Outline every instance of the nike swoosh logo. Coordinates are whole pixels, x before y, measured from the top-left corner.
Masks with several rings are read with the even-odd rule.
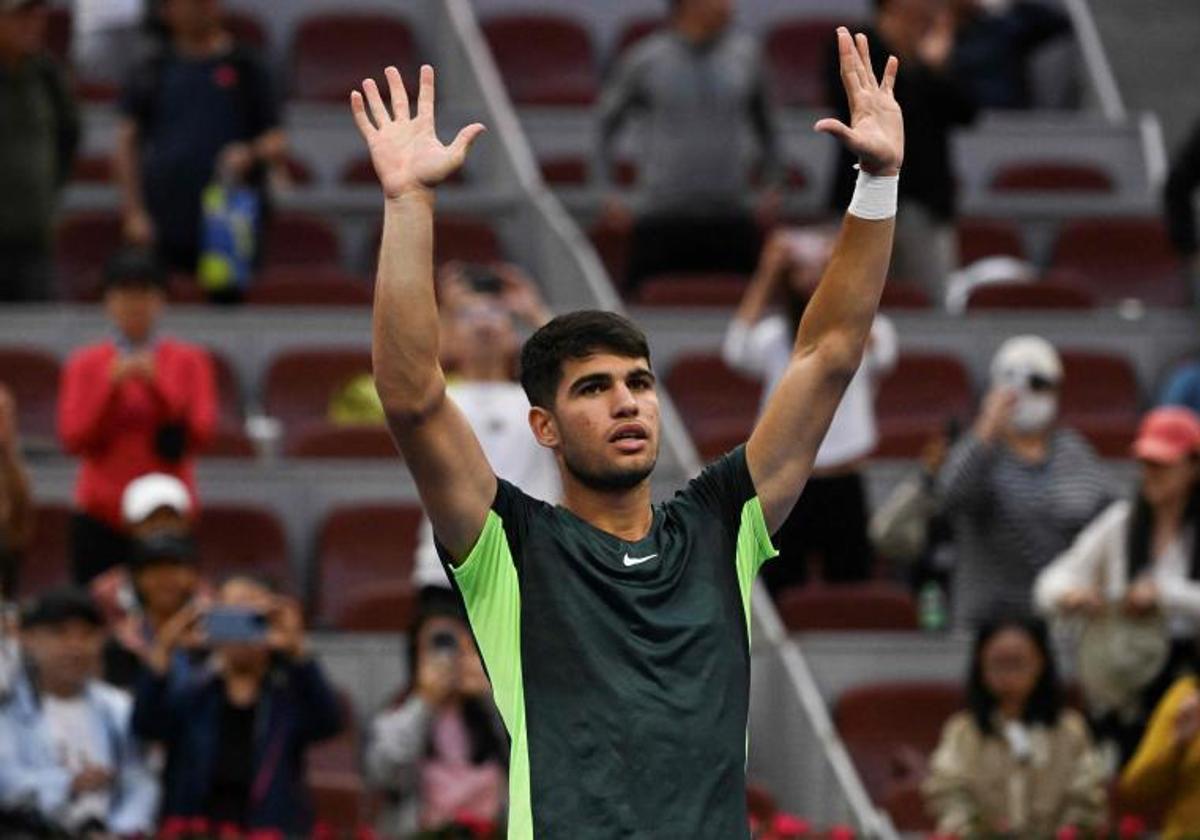
[[[635,566],[650,560],[658,556],[657,554],[653,554],[642,557],[635,558],[631,557],[627,554],[625,554],[623,560],[624,565],[627,567]]]

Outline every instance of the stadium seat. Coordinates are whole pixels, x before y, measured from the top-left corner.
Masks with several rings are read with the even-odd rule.
[[[707,307],[734,307],[739,303],[749,283],[749,278],[740,274],[711,273],[707,274],[679,274],[657,275],[647,278],[634,293],[633,300],[639,305],[656,307],[700,306]]]
[[[1026,253],[1021,237],[1020,231],[1013,222],[993,219],[970,218],[958,220],[957,230],[960,264],[966,266],[980,259],[993,256],[1009,256],[1021,259],[1027,259]]]
[[[880,305],[881,309],[894,310],[899,309],[903,310],[926,309],[931,307],[932,303],[927,292],[921,287],[915,284],[898,280],[890,280],[885,286],[881,298]]]
[[[79,155],[74,162],[71,175],[71,180],[76,183],[87,184],[105,184],[112,183],[114,179],[111,156],[103,154]]]
[[[37,504],[33,536],[20,564],[16,582],[16,593],[21,596],[27,596],[42,592],[52,587],[69,583],[71,577],[68,550],[68,540],[72,510],[68,505],[52,503]]]
[[[492,226],[486,221],[464,216],[442,215],[435,220],[435,245],[437,261],[441,263],[452,260],[480,263],[490,263],[504,259],[504,253],[499,240]]]
[[[283,161],[283,166],[292,184],[299,186],[311,186],[316,179],[312,169],[306,161],[292,154],[288,154]]]
[[[721,455],[747,440],[758,413],[762,387],[760,381],[742,375],[726,366],[720,356],[715,354],[686,354],[676,358],[665,378],[665,384],[697,448],[706,461]]]
[[[410,29],[404,20],[393,15],[343,12],[333,12],[306,17],[298,26],[291,45],[291,89],[294,96],[301,100],[344,104],[350,91],[360,85],[363,79],[377,76],[387,65],[394,65],[400,70],[411,98],[415,96],[418,65],[418,52]],[[381,75],[375,81],[382,83]]]
[[[266,32],[260,20],[254,15],[246,11],[225,8],[222,12],[222,23],[225,29],[229,31],[238,43],[252,48],[257,51],[262,52],[268,47],[268,41]]]
[[[308,776],[308,784],[313,803],[315,824],[314,837],[340,837],[359,836],[353,833],[364,826],[366,792],[361,776],[355,772],[311,771]]]
[[[660,17],[644,17],[634,19],[623,26],[615,41],[612,53],[612,60],[617,59],[631,47],[647,36],[662,28],[666,21]]]
[[[1095,297],[1085,289],[1059,282],[1007,282],[982,285],[971,290],[967,303],[967,311],[1000,310],[1072,310],[1089,309],[1095,306]]]
[[[31,440],[40,439],[50,445],[56,438],[57,396],[60,378],[60,364],[54,356],[34,347],[16,346],[0,346],[0,382],[11,391],[17,405],[19,429],[23,437]]]
[[[239,426],[220,423],[210,443],[200,455],[205,458],[216,458],[251,459],[257,457],[258,453],[253,443],[247,435]]]
[[[343,271],[335,266],[276,266],[266,269],[252,284],[246,294],[246,303],[273,306],[369,306],[373,298],[372,286],[360,279]]]
[[[384,459],[401,457],[386,427],[369,425],[336,425],[324,420],[313,420],[299,424],[287,433],[284,451],[285,456],[297,458],[333,459]]]
[[[944,722],[964,705],[963,691],[958,683],[912,681],[875,683],[847,690],[837,700],[833,715],[837,729],[874,801],[882,804],[896,788],[909,784],[938,743]]]
[[[1084,434],[1101,455],[1108,457],[1127,457],[1140,419],[1140,400],[1137,374],[1129,361],[1123,356],[1100,352],[1073,350],[1062,350],[1064,374],[1060,398],[1060,418],[1062,423]]]
[[[991,181],[991,189],[998,192],[1013,192],[1036,191],[1105,193],[1114,192],[1114,185],[1108,173],[1095,165],[1061,161],[1030,161],[1006,165],[997,170]]]
[[[624,288],[626,280],[630,243],[630,230],[626,227],[619,226],[601,218],[588,229],[588,237],[605,267],[615,287],[619,290]]]
[[[250,504],[209,503],[201,506],[196,532],[200,570],[211,579],[217,581],[233,573],[240,572],[264,575],[279,585],[283,592],[299,594],[290,564],[286,536],[279,520],[271,510]]]
[[[936,827],[935,822],[926,810],[925,802],[918,779],[910,779],[894,785],[881,803],[891,818],[896,828],[904,832],[932,832]]]
[[[878,457],[916,457],[928,439],[941,431],[952,417],[966,422],[973,415],[972,392],[969,375],[963,364],[953,356],[930,353],[902,353],[895,369],[881,381],[876,403],[880,442],[874,454]]]
[[[295,266],[336,266],[340,264],[340,249],[337,232],[330,223],[318,216],[300,211],[279,211],[271,217],[264,235],[262,262],[264,267]]]
[[[596,98],[599,88],[596,58],[588,30],[571,18],[549,13],[532,14],[506,14],[492,17],[483,23],[482,29],[512,99],[517,105],[564,106],[590,105]]]
[[[765,45],[765,59],[770,77],[771,88],[777,102],[788,107],[816,107],[825,105],[825,77],[827,62],[836,43],[835,36],[836,27],[846,22],[825,19],[802,18],[779,22],[767,34]]]
[[[1139,299],[1149,305],[1173,307],[1187,305],[1188,291],[1179,261],[1171,246],[1162,222],[1157,217],[1139,218],[1078,219],[1065,223],[1059,232],[1050,266],[1051,270],[1074,276],[1103,302],[1117,302],[1129,298]]]
[[[403,632],[409,630],[415,606],[415,591],[410,583],[422,512],[416,504],[365,504],[333,510],[323,522],[317,536],[314,617],[320,626],[342,631]]]
[[[110,211],[78,211],[64,217],[57,227],[57,266],[62,296],[71,301],[93,302],[99,299],[103,266],[122,244],[122,224],[118,213]]]
[[[283,352],[272,361],[266,374],[263,395],[263,406],[266,413],[284,423],[285,427],[311,420],[324,420],[328,415],[330,399],[336,391],[354,377],[372,370],[371,353],[366,349],[342,348],[314,348],[288,351]]]
[[[221,422],[236,426],[240,426],[244,418],[239,373],[222,352],[212,347],[205,348],[211,361],[217,390],[219,418]]]
[[[815,584],[787,589],[780,593],[776,600],[781,619],[791,632],[833,631],[909,631],[918,629],[917,610],[911,594],[904,588],[888,582],[868,582],[864,583],[831,585]]]

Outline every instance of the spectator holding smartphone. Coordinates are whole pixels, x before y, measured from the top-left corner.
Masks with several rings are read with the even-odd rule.
[[[774,538],[784,561],[766,565],[761,574],[772,593],[806,582],[809,554],[821,557],[824,579],[835,583],[869,579],[874,556],[868,537],[868,517],[861,465],[877,444],[874,400],[876,384],[897,362],[896,330],[884,315],[875,316],[863,361],[844,395],[815,459],[814,470],[792,512]],[[765,247],[757,272],[727,330],[722,350],[725,363],[764,382],[762,403],[764,407],[786,371],[793,352],[794,337],[809,300],[820,281],[833,248],[833,234],[829,230],[777,230]],[[768,308],[777,300],[782,301],[782,311],[772,315]]]
[[[215,835],[225,830],[275,830],[287,836],[301,836],[311,829],[312,811],[304,779],[304,752],[310,744],[336,735],[344,724],[337,697],[316,662],[308,656],[300,610],[293,600],[280,596],[261,580],[235,576],[224,583],[213,606],[187,605],[161,628],[148,661],[149,669],[139,683],[133,715],[133,728],[140,737],[166,745],[163,817],[168,828],[172,821],[203,822]],[[171,668],[175,651],[188,647],[208,649],[212,654],[205,666],[186,669]]]
[[[424,609],[409,637],[413,687],[397,706],[378,715],[372,725],[366,759],[369,781],[386,795],[389,804],[377,827],[384,836],[407,836],[419,830],[441,830],[465,817],[494,824],[501,817],[506,797],[506,746],[497,712],[491,700],[490,687],[469,630],[456,603],[436,591],[426,594]]]

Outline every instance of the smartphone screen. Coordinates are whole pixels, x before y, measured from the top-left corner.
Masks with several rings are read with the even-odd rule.
[[[216,607],[207,613],[204,619],[204,629],[207,639],[211,642],[253,642],[260,641],[266,636],[267,624],[266,616],[260,612],[243,608],[231,607]]]

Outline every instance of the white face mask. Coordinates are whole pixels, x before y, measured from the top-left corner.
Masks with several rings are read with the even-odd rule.
[[[1057,414],[1058,403],[1057,396],[1052,394],[1045,394],[1022,391],[1019,395],[1011,417],[1011,423],[1014,429],[1021,433],[1031,433],[1046,430],[1054,421]]]

